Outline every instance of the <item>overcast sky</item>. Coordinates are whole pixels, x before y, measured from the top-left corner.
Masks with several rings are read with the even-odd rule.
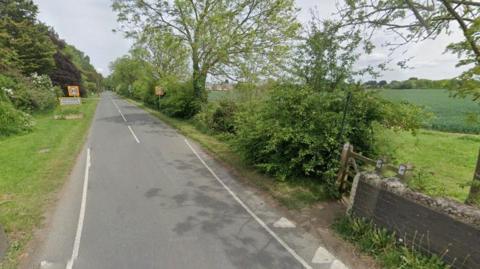
[[[34,0],[38,5],[40,10],[39,19],[48,25],[53,26],[60,36],[68,42],[89,55],[92,63],[98,70],[106,76],[109,72],[109,63],[128,52],[131,42],[123,37],[121,33],[113,33],[112,30],[118,26],[116,22],[116,15],[111,9],[111,0]],[[401,57],[416,57],[409,63],[416,69],[408,70],[401,70],[392,64],[393,71],[384,72],[383,78],[389,80],[402,80],[413,76],[417,77],[435,79],[451,78],[459,74],[460,70],[454,67],[457,61],[456,56],[443,53],[447,44],[462,36],[457,35],[451,37],[445,36],[437,40],[408,46],[406,54]],[[322,18],[328,18],[335,10],[335,0],[296,0],[298,7],[302,9],[298,17],[303,23],[308,22],[311,13],[310,9],[316,7],[316,11]],[[359,65],[366,65],[383,62],[387,55],[386,50],[378,49],[371,55],[361,58]],[[377,39],[381,41],[384,37],[380,34]]]

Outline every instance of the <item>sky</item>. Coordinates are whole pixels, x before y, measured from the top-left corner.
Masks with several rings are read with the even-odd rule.
[[[111,8],[111,0],[33,0],[39,7],[39,20],[55,28],[60,37],[84,52],[90,57],[92,63],[98,71],[105,75],[109,74],[109,63],[127,53],[133,41],[124,38],[121,33],[115,33],[111,31],[119,26],[116,21],[116,15]],[[446,45],[462,37],[458,32],[451,36],[443,36],[435,40],[431,40],[418,44],[413,44],[403,49],[405,53],[392,60],[391,70],[382,73],[381,79],[392,80],[402,80],[414,77],[433,79],[451,78],[461,73],[461,69],[456,68],[457,59],[455,55],[444,54]],[[299,19],[302,23],[307,23],[311,17],[311,8],[320,18],[329,18],[336,9],[336,0],[296,0],[296,4],[300,8]],[[388,56],[388,51],[379,47],[370,55],[361,57],[357,66],[366,66],[383,62]],[[415,69],[400,69],[394,63],[398,60],[411,57],[415,56],[409,63]],[[380,44],[387,37],[382,33],[378,33],[375,38]]]

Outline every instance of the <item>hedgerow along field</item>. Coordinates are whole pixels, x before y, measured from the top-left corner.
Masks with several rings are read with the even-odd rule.
[[[425,127],[431,129],[449,132],[480,134],[480,104],[469,99],[455,98],[451,97],[449,90],[435,89],[405,89],[403,90],[379,90],[379,94],[388,100],[396,102],[406,101],[410,103],[424,107],[425,111],[433,113],[433,118],[429,120]]]

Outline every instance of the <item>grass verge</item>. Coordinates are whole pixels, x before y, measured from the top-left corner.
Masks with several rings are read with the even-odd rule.
[[[225,140],[224,137],[209,135],[197,129],[192,121],[176,119],[167,116],[156,110],[150,108],[141,103],[131,99],[126,99],[130,102],[144,109],[165,123],[171,126],[187,137],[192,139],[199,143],[202,147],[208,151],[218,160],[233,168],[236,173],[248,183],[260,188],[267,192],[284,206],[291,209],[295,209],[302,208],[327,199],[329,198],[322,185],[310,179],[299,179],[280,181],[261,173],[248,164],[246,164],[227,142],[220,140]]]
[[[383,269],[395,269],[399,268],[406,269],[446,269],[450,267],[443,262],[438,256],[424,254],[418,251],[414,245],[408,245],[397,240],[396,235],[387,231],[388,230],[376,227],[370,222],[357,218],[346,216],[337,221],[333,226],[336,232],[344,239],[352,243],[364,253],[371,255],[379,262]]]
[[[55,120],[53,115],[58,114],[60,109],[34,116],[36,123],[33,132],[25,135],[0,138],[0,223],[5,230],[9,239],[10,246],[6,256],[0,264],[0,268],[16,268],[19,256],[22,252],[26,244],[33,237],[33,230],[41,224],[46,207],[56,198],[55,193],[60,189],[74,164],[78,154],[84,143],[98,100],[92,98],[83,100],[82,106],[76,109],[84,115],[83,119],[71,120]]]
[[[393,155],[395,163],[411,163],[415,165],[414,175],[409,179],[408,184],[411,188],[432,196],[443,197],[449,197],[464,203],[469,191],[469,184],[473,178],[480,141],[480,136],[476,135],[458,134],[424,130],[420,130],[417,135],[413,135],[407,132],[394,132],[388,130],[379,135],[381,141],[379,144],[384,146],[380,150],[381,152]]]

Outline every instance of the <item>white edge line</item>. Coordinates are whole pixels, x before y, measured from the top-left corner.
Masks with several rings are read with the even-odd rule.
[[[312,269],[312,267],[299,255],[291,248],[276,234],[250,209],[223,181],[219,178],[216,174],[206,163],[188,141],[186,138],[185,141],[188,146],[200,161],[207,169],[212,175],[229,193],[264,229],[281,245],[299,262],[303,265],[304,268],[308,269]]]
[[[139,139],[138,138],[134,132],[131,126],[129,125],[128,124],[128,129],[129,129],[132,135],[138,144],[139,143],[140,143]]]
[[[85,170],[84,178],[83,189],[81,204],[79,216],[76,233],[73,248],[72,255],[66,266],[66,269],[71,269],[75,261],[78,257],[81,238],[83,227],[85,215],[86,203],[88,186],[89,176],[89,171],[91,164],[90,148],[87,148],[87,154]]]
[[[110,98],[112,102],[117,109],[124,121],[127,122],[127,120],[124,115],[121,111],[117,104],[116,103],[112,98]]]

